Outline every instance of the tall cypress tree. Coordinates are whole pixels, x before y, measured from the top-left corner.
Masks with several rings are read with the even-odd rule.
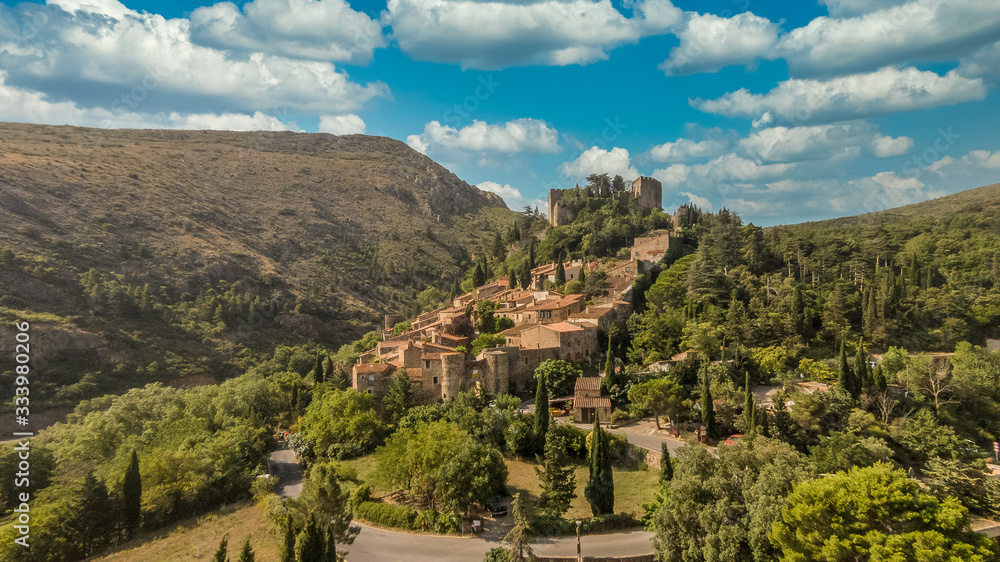
[[[327,526],[325,534],[324,547],[325,547],[324,556],[324,562],[337,562],[336,539],[333,529]]]
[[[473,283],[475,287],[479,287],[485,284],[486,277],[485,273],[479,262],[477,261],[475,269],[473,273]]]
[[[512,238],[515,242],[521,240],[521,233],[518,225],[518,221],[516,219],[513,224],[512,233]]]
[[[228,548],[228,533],[222,537],[216,552],[213,557],[213,562],[228,562],[227,554]]]
[[[611,466],[609,436],[600,426],[598,413],[595,417],[594,427],[591,438],[591,446],[589,462],[590,477],[585,490],[585,496],[590,504],[594,516],[613,513],[614,505],[614,484]]]
[[[609,335],[608,342],[608,347],[605,366],[605,386],[610,389],[616,382],[616,378],[614,356],[612,348],[612,340]]]
[[[323,382],[322,377],[323,379],[322,355],[318,350],[315,359],[314,368],[312,372],[313,381],[317,383]]]
[[[848,392],[855,400],[859,394],[855,380],[855,374],[851,366],[848,361],[845,344],[842,341],[841,345],[839,363],[839,382],[842,388]]]
[[[536,391],[534,429],[535,433],[537,450],[541,451],[544,447],[547,432],[549,428],[550,414],[548,403],[549,398],[545,374],[539,374]]]
[[[251,546],[249,535],[244,543],[239,556],[238,562],[254,562],[255,558],[255,554]]]
[[[296,562],[296,557],[295,553],[296,537],[294,531],[292,519],[290,514],[286,517],[285,535],[280,556],[280,562]]]
[[[715,433],[715,423],[714,404],[710,389],[711,383],[707,365],[704,365],[701,371],[702,374],[701,411],[702,424],[706,429],[708,437],[714,437]]]
[[[532,238],[529,243],[528,260],[527,262],[529,269],[534,269],[536,265],[536,261],[535,242],[536,239]]]
[[[124,475],[122,495],[123,501],[123,515],[122,520],[126,535],[130,539],[140,526],[142,517],[141,508],[142,483],[137,454],[133,448],[130,464]]]
[[[323,531],[319,527],[314,516],[311,512],[305,525],[297,538],[297,542],[296,553],[298,562],[323,562],[325,548]]]
[[[668,446],[666,442],[661,442],[661,455],[659,479],[660,489],[662,490],[667,482],[671,481],[673,477],[673,467]]]
[[[560,286],[565,284],[566,280],[565,268],[561,260],[557,264],[555,272],[555,283]]]
[[[516,274],[514,269],[511,269],[509,276],[508,288],[512,290],[517,288],[518,282]]]
[[[576,495],[575,473],[573,467],[569,465],[566,453],[566,445],[564,439],[558,435],[556,431],[551,431],[546,435],[544,457],[540,460],[542,467],[536,467],[535,472],[542,490],[538,502],[538,507],[557,517],[561,517],[570,506],[571,501]]]
[[[872,386],[873,382],[867,352],[864,346],[863,339],[858,343],[858,350],[856,355],[854,364],[856,376],[856,386],[859,395],[862,388]]]
[[[744,422],[746,435],[753,435],[756,431],[756,408],[750,382],[749,370],[746,374],[744,391],[745,393]]]

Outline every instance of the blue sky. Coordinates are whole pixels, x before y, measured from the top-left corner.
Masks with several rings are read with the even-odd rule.
[[[691,201],[712,210],[725,206],[763,226],[857,214],[919,201],[1000,181],[1000,105],[996,86],[1000,73],[1000,3],[977,0],[821,0],[817,3],[752,0],[505,0],[258,0],[234,3],[79,0],[0,2],[0,120],[105,127],[276,130],[384,135],[406,142],[474,184],[502,195],[511,208],[542,204],[549,187],[571,187],[593,172],[657,177],[664,184],[664,208]]]

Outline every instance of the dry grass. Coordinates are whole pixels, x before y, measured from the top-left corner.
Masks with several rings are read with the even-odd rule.
[[[92,560],[123,561],[140,560],[146,562],[160,561],[171,562],[211,560],[223,536],[229,534],[229,558],[235,561],[244,542],[248,536],[258,561],[278,560],[279,539],[262,509],[248,502],[230,505],[204,516],[183,521],[170,530],[162,530],[144,535],[116,549],[113,553]]]

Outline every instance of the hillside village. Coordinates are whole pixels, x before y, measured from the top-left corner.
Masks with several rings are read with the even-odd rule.
[[[583,364],[599,351],[598,333],[607,334],[613,326],[622,331],[632,311],[632,285],[638,275],[659,263],[677,237],[669,230],[658,230],[634,239],[627,258],[598,261],[569,260],[562,263],[551,262],[530,269],[530,278],[512,287],[509,278],[502,278],[474,288],[471,292],[454,297],[451,303],[401,323],[396,315],[387,316],[382,340],[373,349],[362,354],[352,369],[352,388],[371,394],[377,402],[383,397],[393,376],[402,369],[410,379],[414,404],[431,404],[478,388],[492,395],[503,393],[522,393],[535,388],[534,371],[546,360],[559,359]],[[496,344],[476,353],[470,352],[475,335],[462,328],[472,325],[481,325],[484,313],[511,326],[499,332]],[[659,182],[650,178],[637,178],[631,193],[645,210],[652,209],[660,199]],[[587,302],[583,294],[562,294],[553,288],[594,274],[603,280],[593,298]],[[608,398],[601,398],[588,409],[602,411],[607,422],[610,405]],[[554,191],[550,194],[550,216],[559,216],[561,212],[552,210],[559,198]],[[393,325],[406,326],[408,330],[393,335]],[[583,419],[592,419],[593,411],[582,412]],[[563,206],[562,217],[570,216],[569,210]]]

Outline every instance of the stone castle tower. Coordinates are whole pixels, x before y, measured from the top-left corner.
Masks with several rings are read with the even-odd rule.
[[[648,210],[655,208],[661,208],[662,204],[662,184],[657,180],[651,177],[641,176],[632,182],[632,195],[638,202],[641,209]]]

